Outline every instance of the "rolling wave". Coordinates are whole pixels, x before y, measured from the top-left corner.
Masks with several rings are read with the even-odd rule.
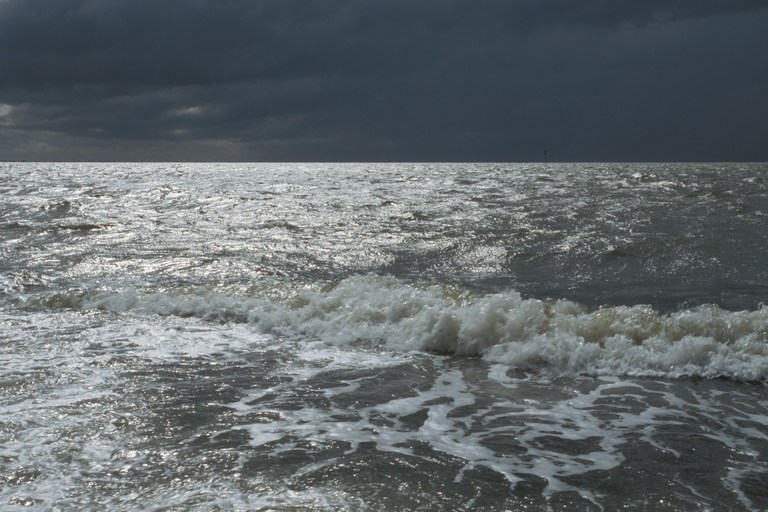
[[[458,356],[479,356],[488,361],[521,369],[566,374],[725,378],[746,381],[765,381],[768,377],[768,307],[749,311],[729,311],[709,304],[662,315],[647,305],[588,308],[570,300],[545,301],[523,297],[514,290],[484,295],[459,286],[411,284],[394,278],[371,275],[348,278],[336,284],[288,291],[262,288],[250,293],[230,293],[219,290],[197,289],[144,293],[136,290],[106,291],[79,290],[41,297],[27,306],[193,317],[216,323],[247,323],[259,331],[336,345],[399,351],[426,351]]]

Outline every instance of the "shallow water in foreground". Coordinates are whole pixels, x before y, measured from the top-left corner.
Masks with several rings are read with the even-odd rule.
[[[548,171],[524,165],[317,165],[1,164],[0,195],[0,508],[39,510],[768,510],[768,411],[768,312],[765,308],[768,186],[762,164],[553,165]]]

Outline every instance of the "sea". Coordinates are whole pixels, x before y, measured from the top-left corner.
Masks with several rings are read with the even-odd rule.
[[[43,511],[768,511],[768,163],[24,163],[0,162],[0,509]]]

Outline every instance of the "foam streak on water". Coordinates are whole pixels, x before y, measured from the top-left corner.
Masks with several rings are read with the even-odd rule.
[[[765,404],[768,369],[768,312],[765,308],[768,188],[763,164],[553,164],[549,166],[477,164],[256,164],[26,164],[0,165],[0,510],[768,510],[768,409]]]

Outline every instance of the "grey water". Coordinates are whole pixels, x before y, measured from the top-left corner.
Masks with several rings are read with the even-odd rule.
[[[768,476],[768,310],[763,305],[768,284],[768,163],[582,164],[276,164],[0,163],[0,510],[767,510]]]

